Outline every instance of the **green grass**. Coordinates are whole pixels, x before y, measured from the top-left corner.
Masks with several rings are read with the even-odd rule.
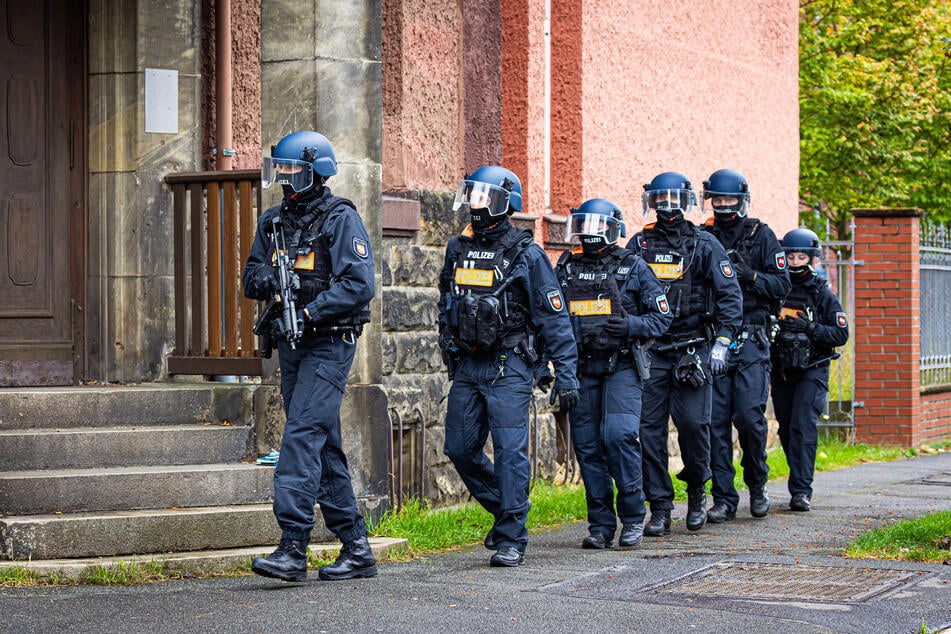
[[[944,563],[951,563],[951,511],[938,511],[913,519],[896,522],[858,537],[846,549],[846,556],[859,559],[881,559]]]

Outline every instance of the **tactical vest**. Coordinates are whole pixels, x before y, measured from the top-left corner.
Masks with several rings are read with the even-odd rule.
[[[605,320],[613,315],[621,315],[624,311],[636,315],[639,307],[621,295],[621,290],[631,273],[637,256],[626,249],[616,248],[609,254],[599,258],[589,258],[584,256],[580,246],[571,251],[564,253],[557,264],[563,267],[565,273],[562,286],[578,341],[579,354],[596,358],[609,356],[623,347],[628,341],[607,335],[603,328]]]
[[[692,273],[692,267],[700,241],[699,228],[694,228],[687,234],[679,247],[671,247],[657,234],[652,225],[647,225],[637,237],[642,257],[652,269],[658,279],[664,287],[673,319],[667,338],[676,339],[701,334],[712,312],[711,297],[702,279]]]
[[[300,289],[298,293],[298,306],[302,307],[311,302],[321,293],[330,288],[333,276],[329,245],[329,237],[322,233],[323,225],[342,208],[355,209],[354,203],[345,198],[332,195],[310,204],[302,214],[289,213],[282,207],[281,212],[284,241],[290,258],[294,263],[294,269],[300,280]],[[355,315],[337,318],[335,324],[320,324],[320,326],[360,326],[370,321],[369,305],[364,305]],[[269,254],[273,261],[273,249]]]
[[[453,267],[452,296],[449,313],[449,325],[454,337],[472,352],[489,352],[514,348],[528,335],[530,297],[522,285],[512,283],[516,260],[533,241],[531,232],[512,227],[490,247],[477,246],[471,236],[461,235],[458,241],[458,249]]]
[[[756,248],[756,238],[762,224],[757,218],[742,218],[743,230],[740,239],[733,249],[739,253],[750,266],[757,264],[758,252]],[[772,300],[766,297],[751,293],[742,292],[743,301],[742,308],[745,317],[760,311],[765,311],[769,314],[778,314],[781,304],[780,300]],[[712,234],[714,219],[710,218],[705,225]]]
[[[779,363],[781,369],[807,369],[816,356],[815,346],[811,337],[803,332],[791,332],[783,327],[783,317],[801,317],[817,322],[817,307],[820,288],[817,284],[803,285],[794,285],[782,304],[779,323],[780,327],[774,345],[776,351],[775,356]]]

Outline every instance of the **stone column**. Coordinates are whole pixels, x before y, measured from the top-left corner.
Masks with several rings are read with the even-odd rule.
[[[920,440],[920,266],[919,253],[920,209],[853,209],[855,220],[853,258],[862,264],[855,267],[855,315],[851,316],[853,327],[851,335],[854,339],[854,420],[856,441],[860,442],[917,446]]]

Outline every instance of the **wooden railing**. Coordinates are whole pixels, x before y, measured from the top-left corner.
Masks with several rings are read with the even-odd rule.
[[[238,375],[262,375],[264,366],[256,348],[257,338],[252,331],[256,311],[255,302],[244,297],[241,288],[241,273],[252,244],[258,215],[261,211],[260,169],[169,174],[164,180],[173,189],[174,243],[175,349],[167,359],[169,374]]]

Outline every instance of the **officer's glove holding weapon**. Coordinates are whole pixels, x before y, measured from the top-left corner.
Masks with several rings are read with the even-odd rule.
[[[816,328],[816,324],[815,322],[803,317],[795,317],[793,318],[787,317],[782,320],[782,328],[788,332],[799,333],[804,333],[810,336],[814,335]]]
[[[727,253],[733,265],[734,270],[738,280],[742,283],[747,285],[754,284],[756,277],[756,273],[747,261],[743,254],[731,248]]]
[[[716,339],[711,349],[710,362],[710,367],[711,371],[714,376],[721,375],[725,373],[727,369],[727,353],[729,349],[730,339],[721,336]]]
[[[280,284],[276,267],[263,263],[255,268],[251,278],[251,283],[256,292],[262,295],[272,297],[280,292]]]
[[[273,250],[276,260],[276,267],[269,267],[275,271],[268,275],[275,276],[278,284],[273,297],[268,302],[254,325],[253,332],[262,337],[261,348],[261,357],[270,358],[274,335],[287,341],[292,349],[296,348],[296,344],[303,336],[304,319],[303,312],[297,310],[297,296],[300,289],[300,278],[294,271],[284,240],[280,215],[276,213],[272,219],[271,233]],[[267,279],[262,271],[261,280]],[[259,268],[254,274],[258,275]]]

